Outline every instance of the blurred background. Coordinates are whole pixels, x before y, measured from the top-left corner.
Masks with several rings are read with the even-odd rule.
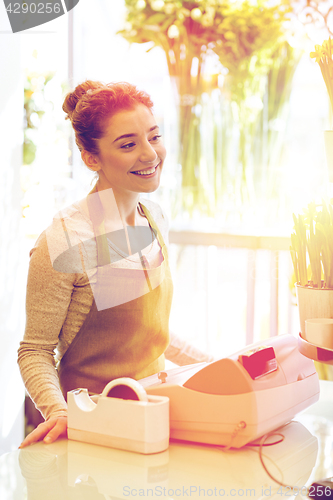
[[[315,46],[329,37],[332,1],[196,0],[81,0],[70,12],[46,24],[18,33],[12,34],[4,5],[0,4],[0,137],[1,145],[0,180],[0,299],[1,334],[0,379],[3,388],[0,403],[0,452],[8,451],[18,446],[23,436],[25,393],[16,364],[16,351],[24,333],[25,315],[25,291],[30,250],[38,236],[50,223],[58,210],[85,196],[92,186],[93,178],[81,161],[69,123],[65,122],[62,104],[65,94],[83,80],[128,81],[147,91],[153,98],[156,119],[160,126],[168,153],[159,191],[149,196],[162,205],[170,221],[170,253],[175,289],[170,327],[177,334],[202,349],[221,357],[240,349],[246,344],[277,334],[298,334],[299,323],[293,288],[292,264],[289,252],[294,213],[299,213],[311,202],[331,198],[325,154],[323,130],[332,128],[328,96],[318,64],[309,57]]]

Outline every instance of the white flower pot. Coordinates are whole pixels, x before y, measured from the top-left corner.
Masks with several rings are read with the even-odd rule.
[[[300,322],[300,330],[303,338],[305,338],[305,320],[316,318],[333,318],[333,289],[327,289],[323,288],[321,289],[296,285],[296,291]]]
[[[305,326],[305,320],[316,318],[333,318],[333,289],[320,289],[296,285],[297,304],[298,306],[300,322],[300,329],[302,338],[306,339]],[[315,362],[315,366],[319,376],[319,378],[326,380],[333,380],[333,367],[319,362]]]

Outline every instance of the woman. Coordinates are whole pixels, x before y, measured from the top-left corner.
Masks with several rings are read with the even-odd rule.
[[[100,393],[107,382],[122,375],[139,379],[158,372],[164,367],[164,356],[180,365],[212,359],[174,337],[170,341],[168,325],[172,296],[172,285],[165,242],[167,235],[167,222],[159,206],[151,201],[140,199],[140,193],[150,193],[158,188],[166,153],[152,110],[153,105],[149,96],[128,83],[104,84],[87,80],[66,97],[63,107],[74,128],[77,145],[86,166],[97,173],[98,179],[94,188],[85,199],[73,204],[56,216],[52,224],[39,238],[31,253],[27,292],[27,321],[24,339],[20,344],[18,362],[28,393],[45,419],[23,442],[21,447],[42,439],[47,443],[67,434],[66,391],[85,386],[92,393]]]

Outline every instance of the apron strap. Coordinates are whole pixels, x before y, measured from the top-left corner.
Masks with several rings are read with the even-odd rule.
[[[162,235],[151,214],[149,210],[140,202],[139,203],[151,227],[157,236],[159,244],[160,244],[161,248],[166,248],[166,246]]]

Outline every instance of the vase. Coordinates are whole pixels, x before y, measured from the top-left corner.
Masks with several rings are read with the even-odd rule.
[[[302,338],[305,339],[305,320],[317,318],[333,318],[333,289],[323,288],[315,288],[298,285],[296,285],[296,292],[300,323],[300,330]],[[315,361],[315,365],[319,378],[325,380],[333,380],[333,367],[319,362]]]
[[[316,318],[333,318],[333,289],[323,288],[315,288],[307,286],[296,285],[296,290],[297,300],[300,322],[300,329],[302,337],[305,338],[305,320]]]
[[[327,167],[328,171],[328,176],[329,182],[333,182],[333,130],[325,130],[324,133],[325,146],[326,154]]]

